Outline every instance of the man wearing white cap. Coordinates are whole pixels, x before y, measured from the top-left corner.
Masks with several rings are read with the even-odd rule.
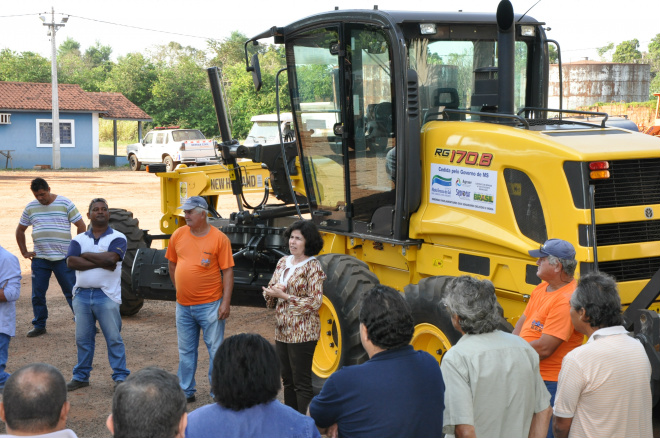
[[[576,331],[571,321],[569,301],[577,284],[573,274],[578,263],[575,259],[575,250],[572,244],[560,239],[549,239],[537,250],[528,251],[530,256],[538,258],[537,276],[543,281],[534,290],[523,314],[516,324],[513,333],[522,337],[536,350],[540,358],[540,373],[551,396],[551,407],[554,403],[558,378],[564,356],[583,342],[583,335]],[[551,428],[548,432],[548,438],[553,437]]]
[[[181,206],[187,225],[176,230],[170,239],[166,254],[168,260],[170,277],[176,290],[176,320],[179,356],[178,378],[189,403],[195,401],[196,384],[195,377],[200,329],[210,357],[209,376],[210,383],[214,355],[223,339],[225,322],[230,312],[230,303],[233,286],[233,269],[234,263],[229,239],[225,234],[208,223],[208,204],[202,197],[192,196]]]

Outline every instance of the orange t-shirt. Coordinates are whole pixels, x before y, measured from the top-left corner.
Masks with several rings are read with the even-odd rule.
[[[569,352],[583,343],[583,335],[575,330],[570,318],[570,305],[569,301],[577,283],[574,279],[572,282],[553,292],[546,292],[548,282],[543,282],[533,290],[529,303],[524,311],[525,321],[520,333],[520,336],[529,342],[539,339],[543,333],[564,340],[551,356],[540,361],[540,372],[543,380],[557,382],[563,358]]]
[[[171,237],[165,256],[168,260],[176,264],[175,277],[177,302],[182,305],[192,305],[203,304],[219,300],[223,295],[223,288],[221,271],[234,266],[230,240],[227,236],[215,227],[211,227],[209,232],[205,236],[199,237],[193,235],[187,225],[176,230]]]

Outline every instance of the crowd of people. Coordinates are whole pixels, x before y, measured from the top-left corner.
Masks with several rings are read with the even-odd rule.
[[[15,335],[15,301],[19,298],[21,274],[18,259],[0,246],[0,386],[3,390],[0,415],[9,436],[76,437],[75,432],[65,427],[70,408],[67,393],[90,385],[97,322],[106,341],[115,388],[112,411],[105,424],[114,437],[321,437],[534,437],[652,437],[651,367],[643,347],[622,326],[621,302],[614,278],[595,271],[575,280],[576,250],[567,240],[551,239],[529,254],[537,259],[539,283],[511,333],[502,330],[502,312],[492,282],[464,275],[450,280],[442,298],[448,317],[462,337],[443,355],[440,366],[433,356],[410,346],[415,328],[412,312],[401,292],[380,284],[362,294],[359,311],[359,338],[369,360],[362,364],[345,367],[331,375],[315,397],[312,388],[312,360],[320,332],[319,312],[326,275],[315,256],[323,249],[323,238],[312,221],[298,220],[286,229],[290,255],[281,258],[263,295],[268,307],[275,308],[275,347],[258,334],[240,334],[224,339],[224,324],[230,313],[234,266],[229,238],[208,223],[208,205],[202,197],[190,197],[181,207],[187,224],[172,235],[166,254],[170,275],[177,292],[176,313],[179,359],[177,376],[154,366],[131,373],[126,367],[126,353],[121,334],[121,264],[127,248],[126,236],[110,227],[108,204],[103,198],[92,199],[87,210],[89,229],[71,200],[51,193],[46,181],[37,177],[30,186],[35,197],[22,214],[16,234],[22,256],[32,260],[33,327],[27,337],[45,335],[48,314],[45,297],[49,277],[54,273],[74,314],[78,360],[68,384],[58,369],[40,362],[23,366],[10,375],[6,370],[10,338]],[[195,401],[197,361],[200,331],[208,351],[212,403],[187,413],[187,404]],[[27,251],[25,230],[32,225],[34,251]],[[284,404],[276,399],[283,388]],[[79,233],[71,239],[71,224]]]

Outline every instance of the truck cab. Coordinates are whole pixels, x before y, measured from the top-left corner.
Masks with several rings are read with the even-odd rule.
[[[206,139],[202,132],[194,129],[180,129],[176,127],[159,127],[151,131],[138,143],[127,145],[127,157],[132,171],[140,170],[142,164],[155,164],[160,163],[165,164],[167,170],[171,172],[178,164],[193,165],[217,162],[215,141]]]

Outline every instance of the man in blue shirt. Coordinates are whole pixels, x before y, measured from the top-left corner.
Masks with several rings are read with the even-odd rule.
[[[15,302],[19,297],[20,291],[21,271],[18,258],[0,246],[0,391],[1,391],[10,375],[5,371],[8,356],[8,350],[11,337],[15,336],[16,318],[16,311]]]
[[[309,414],[315,421],[320,433],[345,437],[385,437],[429,438],[442,436],[442,413],[444,409],[444,384],[438,362],[426,352],[414,350],[410,343],[414,330],[414,323],[410,308],[400,293],[390,287],[379,285],[366,292],[362,300],[359,316],[361,342],[369,357],[364,364],[345,367],[330,376],[318,396],[313,399],[309,407]]]
[[[97,319],[106,341],[110,365],[113,371],[112,378],[116,385],[124,381],[130,372],[126,367],[125,347],[121,335],[121,317],[119,311],[121,300],[121,264],[127,248],[127,240],[123,234],[109,227],[109,214],[107,202],[101,198],[91,200],[88,215],[92,226],[90,230],[76,236],[69,246],[67,257],[67,265],[76,272],[76,282],[73,289],[73,307],[76,323],[76,340],[78,361],[73,370],[73,378],[67,385],[67,390],[72,391],[89,385],[89,377],[91,372],[95,346],[95,326]]]

